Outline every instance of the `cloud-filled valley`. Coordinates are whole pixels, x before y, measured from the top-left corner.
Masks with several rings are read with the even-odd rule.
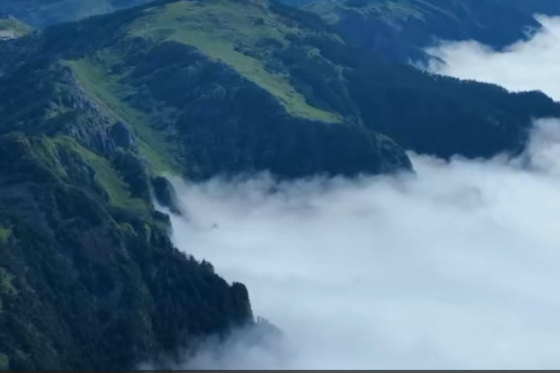
[[[235,181],[214,180],[201,185],[174,180],[186,217],[173,216],[173,242],[184,252],[210,261],[225,279],[247,284],[255,313],[269,320],[281,329],[285,337],[262,346],[247,346],[242,335],[232,340],[218,357],[209,350],[200,352],[197,363],[205,367],[330,369],[405,368],[558,368],[560,343],[560,236],[558,230],[560,211],[560,122],[555,119],[538,119],[527,152],[513,160],[504,155],[488,161],[456,158],[448,162],[411,153],[416,174],[350,180],[313,178],[291,183],[278,183],[266,175]],[[532,38],[498,53],[473,42],[446,44],[429,52],[446,62],[428,66],[432,71],[452,76],[496,83],[512,90],[540,89],[555,99],[560,99],[555,77],[560,77],[560,20],[541,18],[546,29]]]
[[[496,51],[475,41],[455,42],[444,42],[426,51],[435,58],[425,67],[430,71],[463,79],[469,79],[498,84],[512,91],[523,91],[540,90],[556,100],[560,100],[560,87],[557,83],[560,78],[560,46],[560,18],[556,17],[537,16],[538,21],[543,25],[542,29],[526,40],[520,41],[506,48],[502,51]]]

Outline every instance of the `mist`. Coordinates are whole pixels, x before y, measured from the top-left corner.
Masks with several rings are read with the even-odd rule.
[[[282,184],[265,175],[234,181],[214,180],[200,185],[174,180],[186,216],[172,216],[174,244],[187,253],[210,261],[227,280],[244,282],[249,288],[254,312],[275,324],[285,335],[260,346],[246,344],[242,332],[231,339],[225,347],[208,346],[190,363],[203,368],[276,369],[527,368],[560,368],[560,236],[558,230],[560,203],[560,121],[550,119],[537,122],[528,150],[519,158],[498,157],[488,161],[475,161],[456,158],[449,162],[411,154],[417,174],[357,179],[311,179]]]
[[[464,79],[469,79],[498,84],[512,91],[520,91],[541,90],[556,101],[560,101],[560,85],[556,83],[560,80],[560,17],[535,16],[542,25],[541,29],[529,39],[512,44],[501,51],[497,51],[489,47],[474,41],[456,42],[443,42],[438,46],[425,50],[428,54],[434,57],[424,68],[432,72]]]

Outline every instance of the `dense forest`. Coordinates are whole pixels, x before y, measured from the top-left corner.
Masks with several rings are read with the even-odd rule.
[[[230,328],[253,322],[247,291],[241,284],[229,285],[216,275],[209,263],[200,263],[178,252],[168,240],[169,218],[153,209],[150,193],[165,195],[165,185],[149,174],[121,122],[113,124],[103,138],[99,137],[107,119],[94,102],[83,97],[67,69],[51,67],[34,71],[25,76],[15,74],[2,80],[2,135],[0,139],[0,277],[0,347],[4,365],[14,369],[42,369],[65,368],[98,369],[112,367],[132,367],[143,360],[187,343],[189,337],[226,332]],[[29,103],[24,112],[14,109],[22,105],[22,99]],[[77,138],[91,143],[81,145]]]
[[[199,336],[225,335],[234,328],[255,324],[248,291],[243,284],[227,284],[210,265],[177,251],[169,239],[169,216],[155,210],[154,199],[179,214],[170,184],[160,175],[170,172],[193,181],[267,171],[279,178],[293,179],[315,175],[353,175],[409,172],[413,168],[404,148],[448,158],[456,153],[468,157],[486,157],[522,149],[533,117],[560,116],[560,105],[538,91],[513,94],[497,86],[431,75],[384,57],[380,50],[367,50],[349,40],[345,32],[313,12],[266,0],[162,0],[71,23],[58,24],[0,43],[0,367],[15,369],[130,369],[140,362],[192,346]],[[0,2],[7,10],[48,9],[29,0]],[[137,4],[114,1],[106,11]]]

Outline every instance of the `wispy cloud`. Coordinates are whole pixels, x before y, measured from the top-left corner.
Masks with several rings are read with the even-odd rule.
[[[539,121],[528,152],[521,158],[513,160],[470,161],[457,159],[448,162],[412,155],[418,175],[404,175],[396,178],[312,179],[291,183],[277,183],[265,176],[238,182],[216,180],[200,185],[175,182],[188,218],[173,217],[173,238],[177,246],[186,252],[211,261],[228,280],[244,282],[248,286],[256,313],[269,319],[285,332],[282,347],[245,348],[239,340],[220,350],[220,360],[215,357],[215,350],[204,350],[197,361],[210,368],[228,366],[239,368],[533,368],[560,367],[560,293],[560,236],[557,231],[560,218],[560,176],[555,156],[560,150],[560,123],[554,120]]]

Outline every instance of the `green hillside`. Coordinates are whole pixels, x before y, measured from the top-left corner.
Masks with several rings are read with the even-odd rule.
[[[289,25],[276,17],[274,13],[266,9],[266,4],[257,2],[250,4],[239,3],[233,7],[228,0],[214,1],[204,6],[194,2],[184,2],[170,3],[162,9],[152,9],[131,25],[130,35],[142,37],[158,43],[169,41],[174,41],[195,47],[213,60],[222,61],[250,80],[277,97],[290,114],[298,117],[329,122],[340,122],[340,117],[334,113],[313,106],[307,103],[304,96],[290,83],[288,74],[283,73],[280,68],[274,70],[274,59],[272,46],[289,47],[291,43],[285,38],[293,32],[311,36],[313,33]],[[314,49],[310,47],[301,51],[313,57]],[[189,15],[182,19],[181,14]]]
[[[165,205],[173,202],[173,192],[159,174],[166,170],[195,179],[219,174],[270,169],[285,178],[317,173],[389,172],[411,167],[402,149],[385,137],[362,128],[356,115],[344,119],[340,111],[320,101],[312,103],[286,73],[266,69],[267,60],[248,56],[234,44],[241,39],[258,53],[269,53],[257,37],[249,38],[250,28],[213,50],[210,44],[220,30],[212,30],[198,50],[176,24],[177,35],[158,31],[164,23],[150,23],[152,19],[169,17],[169,10],[176,6],[186,18],[193,14],[204,22],[209,12],[191,13],[190,3],[182,2],[120,13],[75,24],[63,25],[29,37],[0,44],[4,75],[0,77],[0,214],[0,267],[4,285],[0,287],[0,365],[13,369],[133,369],[138,363],[191,346],[199,336],[224,335],[233,327],[254,323],[247,291],[242,284],[226,284],[210,266],[178,252],[168,239],[169,218],[153,209],[152,195]],[[247,12],[268,22],[274,18],[265,3],[246,3]],[[214,1],[198,5],[213,11],[221,8],[231,14],[225,2]],[[236,60],[255,59],[250,68],[243,70]],[[335,66],[317,54],[315,58],[334,70]],[[300,47],[305,58],[310,47]]]
[[[351,102],[344,75],[344,67],[320,53],[319,43],[332,43],[341,49],[345,46],[339,37],[320,28],[303,27],[263,1],[232,2],[213,0],[202,2],[164,2],[154,7],[145,7],[82,23],[76,38],[60,38],[74,25],[57,27],[47,31],[39,43],[51,57],[69,67],[87,95],[98,101],[111,116],[129,124],[139,138],[139,151],[156,169],[171,169],[194,178],[205,178],[219,173],[232,174],[240,172],[268,170],[282,177],[296,177],[314,173],[349,174],[363,172],[384,172],[410,166],[401,148],[390,140],[363,127],[358,109]],[[65,51],[64,55],[50,52],[58,48]]]
[[[0,80],[0,96],[11,98],[1,104],[0,170],[0,272],[4,277],[5,286],[0,286],[0,353],[3,365],[13,369],[82,369],[133,368],[136,364],[181,347],[188,347],[190,337],[226,333],[231,327],[253,322],[247,290],[240,284],[230,285],[216,275],[208,264],[200,263],[178,252],[168,239],[169,217],[154,211],[150,194],[165,195],[158,178],[139,155],[134,138],[122,122],[116,122],[100,104],[86,96],[70,69],[62,63],[17,72]]]
[[[0,332],[0,367],[15,369],[131,369],[141,362],[193,347],[197,338],[209,335],[223,336],[240,325],[255,325],[247,289],[241,284],[228,284],[206,263],[180,253],[169,240],[169,217],[155,210],[153,199],[179,213],[172,187],[161,175],[167,172],[195,180],[268,171],[279,178],[290,179],[322,175],[374,175],[410,171],[412,167],[403,147],[443,156],[489,157],[504,151],[515,152],[522,148],[533,117],[560,116],[560,106],[540,93],[511,94],[500,87],[429,75],[404,65],[392,64],[355,48],[334,28],[315,14],[264,0],[166,0],[76,22],[57,25],[43,31],[0,43]]]

